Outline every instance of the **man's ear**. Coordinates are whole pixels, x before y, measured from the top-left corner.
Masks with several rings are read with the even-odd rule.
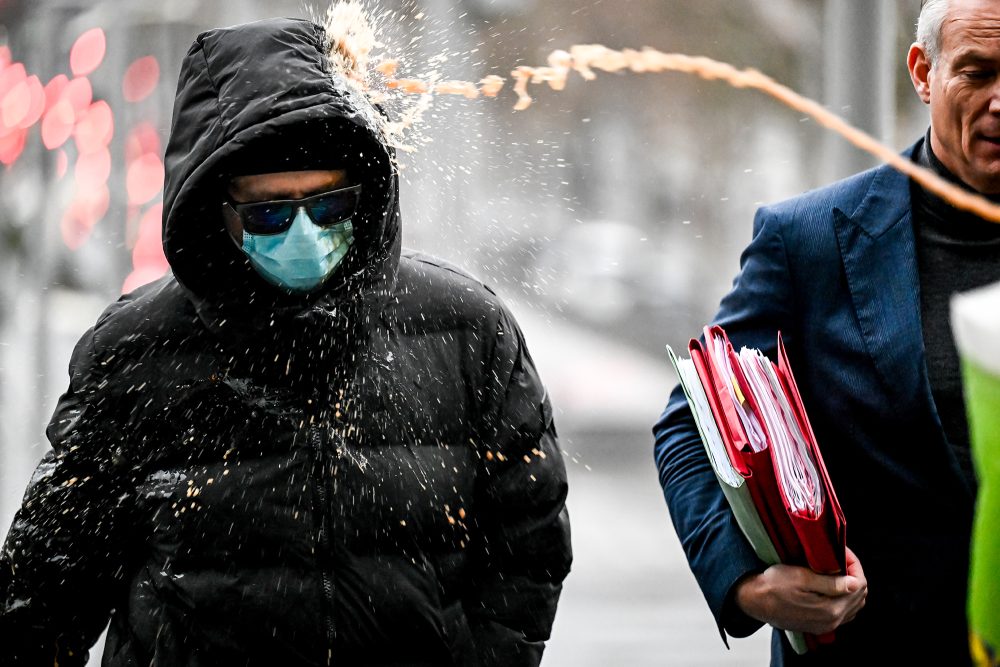
[[[923,45],[915,43],[910,46],[908,54],[907,61],[908,68],[911,80],[915,90],[920,99],[926,104],[930,104],[930,85],[929,78],[932,66]]]

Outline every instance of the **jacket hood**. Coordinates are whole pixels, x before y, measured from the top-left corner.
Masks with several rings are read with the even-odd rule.
[[[197,304],[219,311],[255,312],[300,311],[321,302],[325,312],[335,312],[340,304],[381,302],[391,290],[398,263],[401,236],[398,205],[398,176],[392,151],[381,130],[382,115],[364,93],[328,64],[328,38],[323,27],[307,20],[272,19],[201,33],[187,53],[181,68],[166,152],[163,233],[165,254],[177,279]],[[361,206],[355,221],[355,244],[347,258],[319,292],[293,296],[268,284],[259,276],[226,232],[221,212],[227,180],[231,175],[344,167],[363,188]],[[341,308],[342,316],[353,309]]]

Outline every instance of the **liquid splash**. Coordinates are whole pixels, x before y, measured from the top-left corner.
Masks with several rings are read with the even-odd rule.
[[[331,4],[320,22],[325,28],[327,43],[327,56],[331,70],[341,74],[350,81],[365,89],[369,87],[370,68],[369,61],[371,52],[378,45],[373,24],[369,20],[366,10],[360,3],[352,1]]]
[[[740,69],[730,64],[705,57],[663,52],[653,48],[615,50],[599,44],[576,44],[565,50],[555,50],[547,57],[547,65],[537,67],[519,66],[511,71],[512,89],[517,96],[514,111],[526,111],[533,102],[528,86],[546,84],[553,91],[564,90],[570,75],[575,71],[585,82],[597,79],[596,70],[612,73],[625,71],[638,74],[677,72],[723,82],[735,88],[755,89],[808,116],[822,126],[838,134],[850,143],[883,161],[958,208],[1000,224],[1000,206],[947,181],[928,169],[921,167],[817,103],[755,69]],[[496,75],[489,75],[479,81],[439,80],[436,73],[424,78],[397,78],[401,62],[391,57],[382,58],[373,66],[369,65],[371,54],[379,44],[368,13],[357,0],[331,4],[324,21],[330,41],[331,65],[359,84],[376,104],[386,102],[390,95],[419,96],[415,103],[404,106],[398,121],[386,122],[383,130],[390,143],[403,151],[414,151],[413,147],[402,142],[404,134],[418,124],[436,96],[458,95],[469,99],[498,97],[508,80]]]

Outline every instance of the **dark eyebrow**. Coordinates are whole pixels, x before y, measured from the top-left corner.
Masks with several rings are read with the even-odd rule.
[[[236,203],[253,203],[269,201],[283,201],[303,199],[338,188],[323,187],[316,190],[306,190],[290,193],[286,191],[273,191],[265,189],[248,189],[237,193],[241,196]]]
[[[994,65],[996,60],[978,51],[970,50],[961,53],[955,57],[952,66],[958,68],[970,65]]]
[[[243,187],[243,189],[235,189],[231,183],[226,193],[238,203],[252,203],[273,200],[290,200],[306,198],[318,194],[355,185],[350,175],[345,173],[343,177],[334,185],[324,185],[314,189],[309,189],[291,193],[284,191],[271,190],[252,185]]]

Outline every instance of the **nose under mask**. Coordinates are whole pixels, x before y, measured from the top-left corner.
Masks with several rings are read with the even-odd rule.
[[[294,292],[307,292],[316,290],[331,276],[346,256],[354,241],[352,220],[348,220],[328,227],[320,227],[311,220],[304,207],[300,206],[290,227],[282,233],[270,235],[255,235],[244,231],[242,249],[260,275],[272,285]]]

